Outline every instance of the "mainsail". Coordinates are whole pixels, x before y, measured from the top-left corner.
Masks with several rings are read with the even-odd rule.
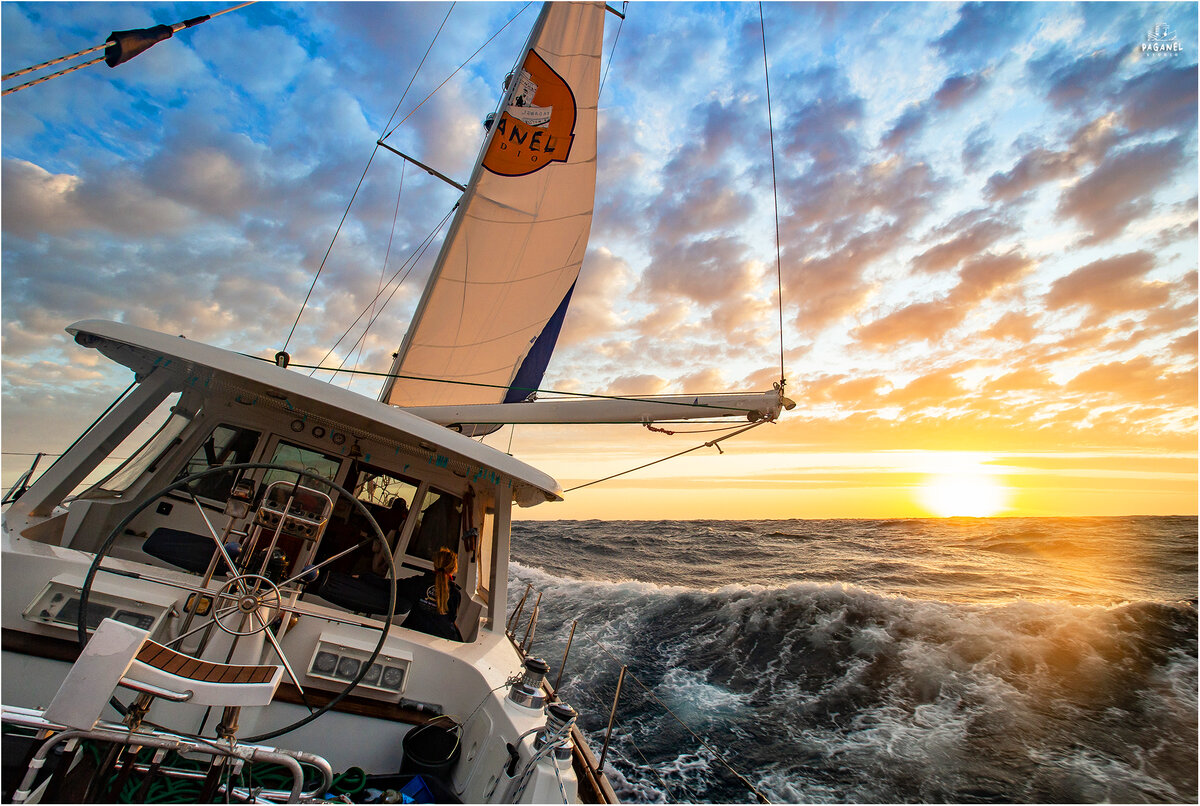
[[[495,116],[427,286],[395,360],[380,400],[403,407],[457,404],[492,404],[524,400],[540,384],[565,315],[586,249],[592,220],[596,179],[596,129],[605,4],[597,3],[546,3],[508,82],[499,114]]]

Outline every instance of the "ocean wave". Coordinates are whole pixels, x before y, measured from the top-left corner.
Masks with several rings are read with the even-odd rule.
[[[738,785],[666,758],[672,748],[694,746],[681,728],[668,738],[660,710],[670,708],[689,728],[721,736],[780,798],[799,792],[816,799],[821,790],[811,788],[811,766],[784,769],[762,748],[740,746],[739,734],[770,732],[777,743],[807,747],[824,775],[856,769],[835,791],[862,800],[950,800],[974,791],[994,799],[1039,800],[1073,793],[1067,800],[1089,800],[1101,790],[1125,800],[1159,799],[1169,791],[1185,798],[1191,791],[1170,782],[1181,753],[1142,754],[1142,782],[1106,776],[1104,786],[1076,782],[1068,765],[1031,783],[1025,767],[1078,741],[1101,759],[1110,759],[1112,775],[1130,764],[1128,748],[1154,746],[1160,734],[1196,737],[1196,610],[1187,603],[1136,602],[1110,606],[1021,601],[1000,605],[965,605],[885,595],[850,585],[806,582],[777,587],[731,584],[708,590],[630,580],[607,582],[574,579],[514,565],[514,585],[531,582],[545,594],[535,650],[552,660],[560,657],[570,622],[579,621],[564,698],[581,697],[595,708],[584,727],[600,728],[621,665],[628,665],[633,681],[622,695],[623,730],[617,742],[633,766],[642,766],[632,748],[650,746],[655,772],[670,784],[732,794]],[[778,775],[802,787],[774,788]],[[979,781],[1001,781],[994,789]]]
[[[510,602],[528,585],[544,593],[533,649],[557,670],[573,621],[578,623],[560,694],[581,711],[580,726],[600,745],[622,665],[627,666],[609,755],[619,795],[632,801],[753,801],[751,792],[726,762],[772,800],[818,802],[976,802],[1197,801],[1197,643],[1195,522],[1187,519],[970,519],[960,521],[807,521],[538,524],[515,532]]]

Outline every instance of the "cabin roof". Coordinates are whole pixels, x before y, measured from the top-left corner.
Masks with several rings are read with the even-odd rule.
[[[413,414],[356,393],[261,360],[193,340],[120,323],[101,320],[83,320],[66,328],[82,346],[93,348],[143,377],[159,367],[183,375],[185,384],[195,387],[226,387],[265,398],[263,402],[330,419],[366,441],[400,444],[411,450],[429,455],[433,462],[443,456],[452,467],[469,475],[490,470],[513,480],[514,499],[522,506],[562,499],[562,488],[554,478],[511,456]]]

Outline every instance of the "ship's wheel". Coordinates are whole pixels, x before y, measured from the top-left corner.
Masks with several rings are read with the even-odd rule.
[[[230,653],[241,640],[262,634],[307,705],[309,714],[282,727],[242,739],[247,742],[259,742],[282,735],[311,722],[337,705],[368,675],[386,640],[396,606],[395,575],[391,550],[381,528],[366,506],[345,488],[312,471],[298,469],[274,463],[237,463],[209,469],[183,477],[149,495],[112,530],[96,553],[82,586],[77,625],[79,645],[82,650],[88,639],[88,602],[98,572],[129,575],[126,571],[102,566],[117,538],[136,517],[165,494],[178,491],[190,496],[189,486],[195,482],[219,474],[259,470],[277,470],[297,475],[296,487],[300,490],[301,479],[308,478],[348,499],[369,526],[370,534],[355,546],[302,569],[283,579],[272,579],[269,574],[240,567],[206,516],[202,517],[215,547],[215,567],[228,577],[217,587],[202,588],[139,571],[138,579],[195,592],[196,596],[210,601],[199,622],[188,621],[181,633],[165,645],[185,654],[181,644],[192,636],[211,633],[215,627],[228,636]],[[369,626],[380,633],[371,655],[363,662],[357,675],[318,709],[308,705],[302,685],[272,628],[289,617],[310,614],[296,600],[302,583],[315,578],[323,567],[357,550],[369,550],[374,543],[387,568],[389,599],[387,611]],[[189,612],[196,616],[198,598],[192,597]],[[111,702],[123,714],[127,709],[114,698]],[[328,613],[311,614],[329,620]]]

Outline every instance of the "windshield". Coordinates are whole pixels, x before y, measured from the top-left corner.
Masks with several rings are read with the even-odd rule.
[[[180,434],[190,423],[195,413],[180,411],[176,405],[172,405],[169,415],[150,438],[145,442],[115,470],[80,496],[82,498],[93,498],[117,495],[129,489],[140,477],[143,473],[153,468],[158,459],[177,442]],[[118,453],[130,441],[126,439],[114,452]],[[178,394],[174,399],[178,402]]]

